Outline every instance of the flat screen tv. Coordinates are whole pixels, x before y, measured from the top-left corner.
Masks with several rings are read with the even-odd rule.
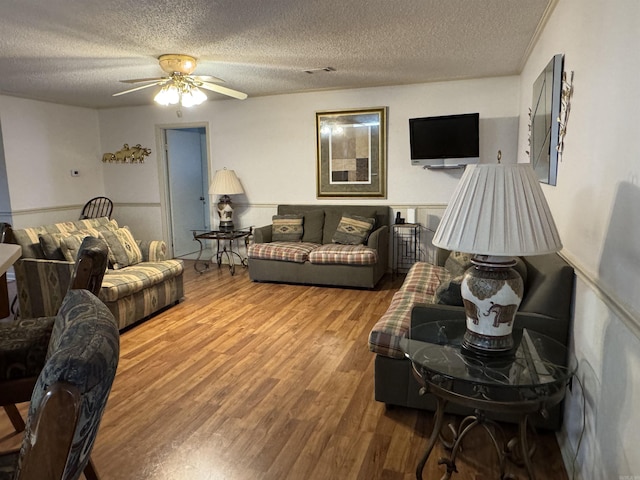
[[[413,165],[434,166],[447,166],[465,165],[471,163],[476,163],[479,159],[479,114],[475,113],[409,119],[411,160]]]

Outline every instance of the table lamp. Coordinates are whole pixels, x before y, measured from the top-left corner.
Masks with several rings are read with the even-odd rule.
[[[517,263],[514,257],[546,254],[558,251],[562,246],[557,230],[537,177],[529,163],[500,164],[501,153],[498,152],[498,164],[479,164],[467,166],[437,229],[433,239],[433,245],[444,249],[472,254],[472,265],[464,274],[461,287],[466,319],[466,329],[462,346],[471,351],[482,354],[503,354],[515,347],[512,335],[514,318],[523,296],[523,281],[519,274],[511,268]]]
[[[234,231],[233,216],[233,206],[229,195],[245,193],[242,186],[234,171],[225,169],[215,171],[214,176],[209,188],[209,194],[214,195],[222,195],[217,205],[217,209],[220,221],[219,228],[220,231]]]

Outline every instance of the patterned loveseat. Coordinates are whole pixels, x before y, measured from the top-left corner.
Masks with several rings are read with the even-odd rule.
[[[28,318],[55,316],[68,289],[78,249],[83,238],[88,235],[104,238],[109,247],[109,268],[104,277],[99,297],[114,315],[120,330],[166,307],[176,303],[183,297],[183,264],[182,260],[166,259],[167,248],[164,241],[136,241],[127,227],[119,228],[116,221],[103,217],[14,230],[10,232],[9,239],[22,247],[22,256],[14,265],[21,317]]]
[[[254,242],[248,249],[248,263],[250,278],[254,281],[262,281],[369,288],[373,288],[388,269],[389,208],[385,206],[343,205],[320,206],[316,205],[278,205],[277,215],[273,217],[273,224],[254,229]]]

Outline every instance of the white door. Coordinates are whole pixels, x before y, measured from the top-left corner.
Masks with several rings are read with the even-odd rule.
[[[208,230],[209,218],[207,195],[203,188],[208,182],[206,150],[202,148],[205,129],[169,129],[165,130],[169,200],[172,232],[173,250],[175,258],[199,252],[199,243],[194,241],[192,231],[196,229],[201,230]]]

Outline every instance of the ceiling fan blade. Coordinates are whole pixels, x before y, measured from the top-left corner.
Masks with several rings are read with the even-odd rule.
[[[156,81],[156,82],[149,84],[137,87],[127,90],[113,94],[112,96],[118,96],[130,93],[150,87],[156,86],[157,85],[161,85],[167,82],[163,81]]]
[[[192,77],[195,81],[207,82],[222,83],[226,83],[225,80],[219,78],[214,76],[206,75],[197,75]]]
[[[138,83],[156,81],[167,80],[170,78],[168,77],[155,77],[153,78],[132,79],[126,80],[120,80],[120,82],[125,83]]]
[[[247,99],[247,94],[225,87],[205,82],[202,82],[199,87],[215,92],[235,98],[241,100]]]

